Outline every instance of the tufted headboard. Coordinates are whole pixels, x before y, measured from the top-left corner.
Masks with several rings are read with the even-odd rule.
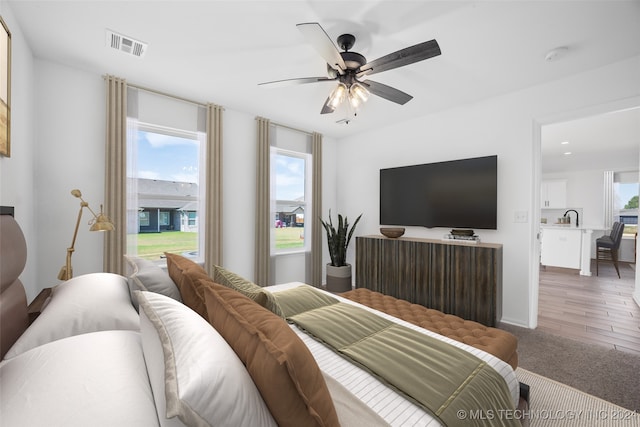
[[[27,253],[26,242],[20,227],[13,217],[13,208],[0,207],[0,359],[2,359],[8,350],[29,325],[28,316],[28,310],[25,290],[19,278],[26,264]]]

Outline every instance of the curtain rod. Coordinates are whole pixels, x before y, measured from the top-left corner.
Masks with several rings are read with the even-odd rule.
[[[208,104],[179,96],[174,95],[164,92],[134,84],[127,82],[127,85],[132,87],[138,89],[150,92],[159,95],[176,99],[191,103],[200,106],[207,107]]]
[[[286,125],[271,121],[270,120],[270,125],[284,128],[305,134],[309,136],[313,136],[314,132],[311,132],[303,130]]]
[[[148,88],[143,86],[131,83],[125,80],[127,86],[157,94],[163,96],[172,98],[180,100],[200,106],[207,107],[209,104],[197,101],[195,101],[190,99],[160,91],[153,89]],[[103,79],[109,77],[108,75],[103,75]]]

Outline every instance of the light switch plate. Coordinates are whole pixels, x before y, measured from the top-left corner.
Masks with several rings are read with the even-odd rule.
[[[527,223],[528,221],[528,212],[526,211],[515,211],[514,216],[514,222],[519,223]]]

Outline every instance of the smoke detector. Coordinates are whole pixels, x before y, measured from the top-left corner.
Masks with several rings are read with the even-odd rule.
[[[106,32],[106,44],[107,46],[125,53],[138,57],[143,57],[146,52],[148,45],[147,43],[143,42],[107,29]]]

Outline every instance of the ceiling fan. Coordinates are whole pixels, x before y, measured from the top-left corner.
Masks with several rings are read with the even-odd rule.
[[[403,105],[414,97],[390,86],[367,79],[369,75],[397,68],[437,56],[441,54],[440,47],[435,39],[402,49],[369,62],[359,53],[350,51],[355,42],[355,37],[350,34],[342,34],[337,39],[338,44],[343,51],[339,52],[337,48],[319,23],[301,23],[296,25],[310,44],[316,49],[327,63],[328,77],[313,77],[289,79],[260,83],[260,85],[302,84],[329,81],[337,81],[338,85],[332,92],[323,106],[321,114],[333,113],[344,100],[348,99],[352,107],[356,109],[367,100],[370,93],[401,105]]]

